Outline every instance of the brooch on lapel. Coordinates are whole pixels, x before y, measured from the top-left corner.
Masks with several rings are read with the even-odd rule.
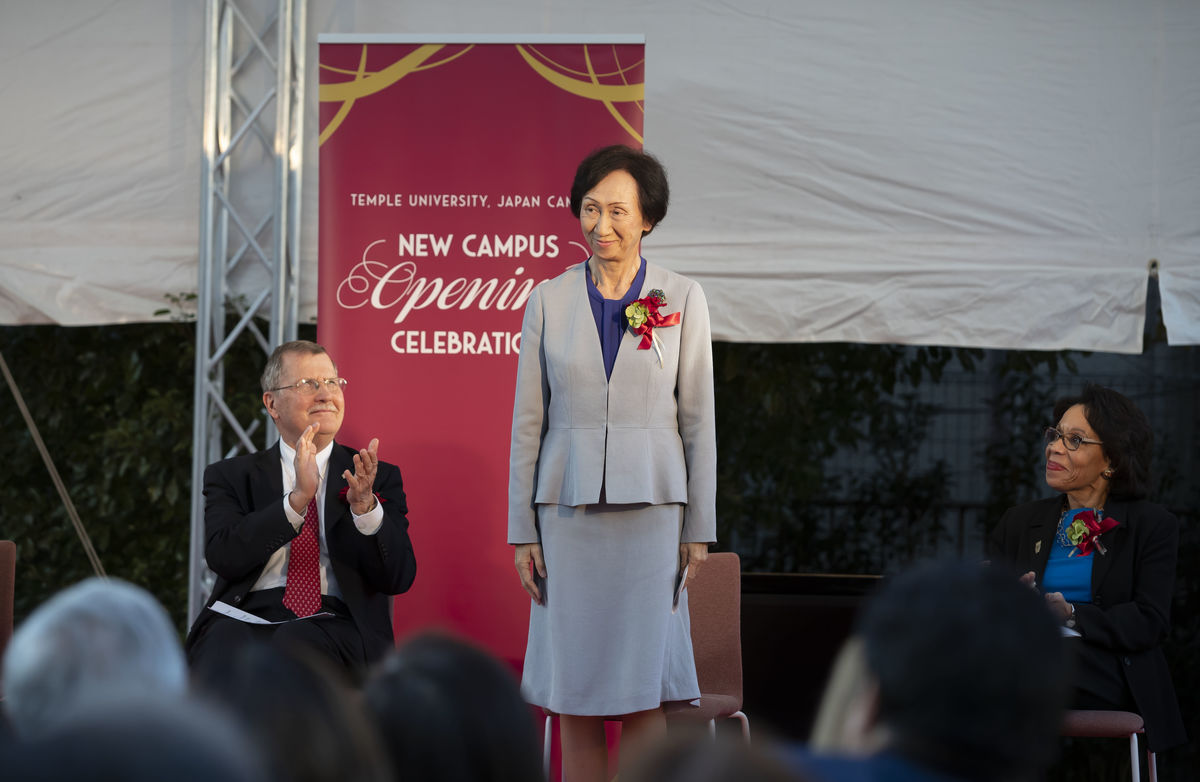
[[[640,335],[642,339],[638,346],[639,351],[654,348],[661,367],[663,366],[662,342],[658,335],[653,332],[655,328],[678,325],[681,321],[681,314],[677,312],[664,315],[659,310],[667,306],[667,301],[662,289],[652,289],[648,295],[629,304],[625,309],[625,315],[630,328],[636,334]]]

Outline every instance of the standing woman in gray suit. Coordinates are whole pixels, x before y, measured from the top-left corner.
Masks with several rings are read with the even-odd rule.
[[[508,531],[522,585],[533,599],[522,686],[525,699],[560,715],[565,780],[572,782],[604,780],[607,756],[603,718],[621,718],[624,751],[665,730],[664,703],[699,698],[685,592],[675,606],[676,584],[685,567],[693,579],[715,537],[715,433],[710,326],[706,301],[699,284],[642,259],[639,243],[666,215],[669,192],[665,170],[652,156],[621,145],[595,150],[578,165],[570,200],[591,253],[589,259],[535,288],[525,309],[512,430]]]

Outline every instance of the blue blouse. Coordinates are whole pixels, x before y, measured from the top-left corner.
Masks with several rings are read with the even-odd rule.
[[[589,272],[584,275],[588,291],[589,301],[596,324],[603,356],[606,378],[611,379],[611,374],[626,326],[624,311],[627,306],[638,298],[644,283],[646,271],[646,261],[641,257],[639,270],[624,297],[619,300],[605,299],[597,288]]]
[[[1051,545],[1050,555],[1042,579],[1044,592],[1061,592],[1067,602],[1091,603],[1092,599],[1091,584],[1094,559],[1093,553],[1082,555],[1077,552],[1071,557],[1071,551],[1076,549],[1074,545],[1064,545],[1059,538],[1060,534],[1065,536],[1065,530],[1069,528],[1078,512],[1093,510],[1085,507],[1067,511],[1061,522]]]

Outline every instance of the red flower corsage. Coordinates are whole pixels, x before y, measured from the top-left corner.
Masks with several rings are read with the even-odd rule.
[[[1068,556],[1073,556],[1077,553],[1082,556],[1087,556],[1094,547],[1102,556],[1108,552],[1099,539],[1101,535],[1118,526],[1118,522],[1110,517],[1104,517],[1097,519],[1096,514],[1091,510],[1086,510],[1076,514],[1066,533],[1068,539],[1075,547]]]
[[[643,336],[637,349],[644,350],[654,347],[661,366],[663,366],[662,345],[660,338],[654,332],[654,328],[678,325],[681,321],[681,315],[677,312],[665,315],[659,311],[668,304],[662,289],[652,289],[648,295],[629,304],[625,309],[625,315],[630,328],[634,333]]]

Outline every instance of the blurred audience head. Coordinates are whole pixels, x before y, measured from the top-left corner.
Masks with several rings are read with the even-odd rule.
[[[388,762],[358,693],[347,683],[347,673],[302,648],[263,642],[241,646],[231,653],[227,665],[220,667],[210,666],[192,682],[198,696],[225,710],[264,755],[269,779],[278,782],[381,782],[391,778]]]
[[[5,707],[16,734],[27,739],[38,737],[93,702],[140,697],[179,697],[185,692],[187,683],[186,665],[177,630],[160,604],[147,591],[126,582],[91,578],[64,590],[37,608],[16,630],[4,659]]]
[[[398,779],[431,782],[534,782],[543,778],[539,742],[531,707],[523,701],[514,674],[489,653],[467,642],[443,635],[427,634],[413,638],[377,666],[367,681],[365,695],[393,762]]]
[[[646,748],[621,775],[621,782],[804,782],[809,778],[783,760],[769,739],[757,735],[753,744],[748,744],[739,734],[735,737],[720,733],[714,738],[704,731],[687,730],[680,732],[673,731],[661,741]]]
[[[886,583],[861,614],[853,641],[844,647],[818,718],[819,749],[868,753],[887,748],[923,766],[968,780],[1022,780],[1045,769],[1055,756],[1062,713],[1068,694],[1067,654],[1058,626],[1040,595],[1002,571],[972,563],[942,562],[923,564]]]
[[[38,738],[12,746],[4,758],[4,778],[32,782],[160,782],[165,779],[174,782],[261,782],[265,777],[258,752],[224,714],[183,698],[167,699],[136,696],[126,700],[86,705]]]

